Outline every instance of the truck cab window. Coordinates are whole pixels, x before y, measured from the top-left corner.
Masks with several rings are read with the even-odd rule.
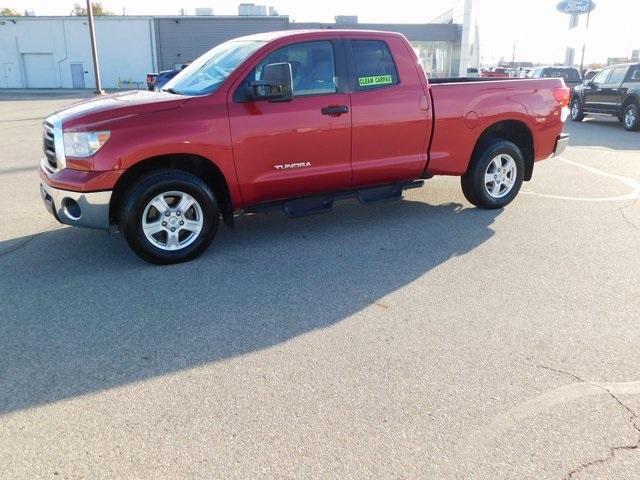
[[[256,68],[254,74],[254,80],[260,80],[265,65],[274,63],[287,62],[291,64],[294,97],[299,96],[335,93],[337,89],[337,81],[334,55],[332,43],[328,41],[317,41],[288,45],[268,55]]]
[[[369,90],[399,83],[396,67],[388,47],[386,43],[382,41],[366,40],[355,40],[351,41],[355,66],[356,90]]]

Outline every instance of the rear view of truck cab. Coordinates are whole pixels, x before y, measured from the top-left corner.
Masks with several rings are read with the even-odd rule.
[[[353,196],[363,203],[400,197],[403,190],[422,186],[423,180],[436,175],[460,175],[463,192],[470,203],[483,208],[503,208],[515,198],[522,182],[531,179],[535,162],[561,152],[568,139],[561,131],[568,112],[569,91],[560,79],[516,80],[449,79],[429,83],[408,41],[401,34],[372,31],[324,30],[274,32],[239,38],[217,46],[186,67],[157,92],[127,92],[78,103],[45,119],[43,137],[45,155],[40,168],[42,197],[49,211],[64,224],[120,231],[135,254],[152,263],[165,264],[191,260],[204,252],[214,239],[220,220],[232,227],[235,213],[280,210],[292,217],[331,210],[336,200]]]

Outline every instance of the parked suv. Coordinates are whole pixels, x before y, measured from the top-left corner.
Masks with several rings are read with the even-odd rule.
[[[551,67],[539,67],[533,71],[531,78],[562,78],[567,86],[573,90],[577,86],[582,85],[582,79],[579,70],[574,67],[553,66]]]
[[[584,119],[585,114],[612,115],[618,117],[628,131],[640,131],[640,63],[624,64],[611,66],[604,69],[584,84],[575,88],[572,96],[570,116],[573,121],[579,122]]]

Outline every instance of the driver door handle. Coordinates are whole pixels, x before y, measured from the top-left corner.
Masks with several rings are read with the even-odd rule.
[[[338,116],[349,112],[349,107],[346,105],[332,105],[334,106],[329,106],[321,108],[321,112],[323,115],[327,115]]]

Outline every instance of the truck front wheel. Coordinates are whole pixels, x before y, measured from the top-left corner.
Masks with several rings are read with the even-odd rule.
[[[629,131],[638,131],[640,128],[640,109],[637,103],[631,103],[625,107],[622,117],[624,128]]]
[[[119,228],[131,249],[142,259],[155,264],[169,264],[187,261],[195,258],[204,252],[214,239],[219,222],[219,213],[217,201],[213,193],[206,183],[199,178],[185,171],[168,169],[154,172],[141,177],[132,187],[122,204],[119,216]]]
[[[578,96],[575,96],[571,103],[570,114],[572,121],[577,122],[582,122],[584,118],[584,114],[581,102]]]
[[[513,143],[505,140],[493,139],[485,141],[478,147],[467,172],[462,176],[461,183],[463,192],[467,200],[475,206],[486,209],[495,209],[504,207],[512,201],[518,193],[523,182],[524,170],[524,160],[521,150]]]

